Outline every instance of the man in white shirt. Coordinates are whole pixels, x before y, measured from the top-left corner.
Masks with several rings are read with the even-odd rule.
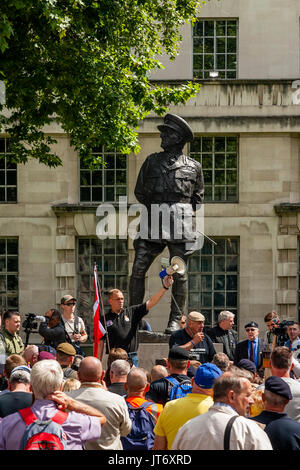
[[[213,388],[213,396],[214,404],[207,412],[192,419],[187,422],[179,429],[172,446],[172,450],[273,450],[270,441],[266,433],[253,421],[245,417],[253,400],[251,397],[252,389],[250,381],[246,378],[234,376],[232,373],[227,372],[215,381]],[[225,446],[225,430],[231,418],[234,418],[228,439],[228,446]]]
[[[75,313],[76,305],[77,300],[73,296],[69,295],[64,295],[61,300],[62,320],[68,338],[72,344],[75,348],[77,354],[83,354],[80,345],[85,342],[88,338],[85,327],[83,319]]]

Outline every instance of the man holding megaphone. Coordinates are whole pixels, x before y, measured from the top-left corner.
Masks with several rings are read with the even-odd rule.
[[[99,346],[99,359],[102,360],[105,341],[106,343],[106,353],[108,354],[111,348],[121,348],[125,350],[134,365],[138,368],[138,345],[139,347],[138,328],[139,324],[143,317],[148,314],[149,310],[155,306],[161,299],[169,288],[173,283],[173,277],[167,274],[163,277],[161,289],[148,300],[141,304],[124,307],[124,293],[118,289],[113,289],[108,292],[108,301],[110,306],[110,310],[106,314],[99,319],[107,333],[100,339]]]

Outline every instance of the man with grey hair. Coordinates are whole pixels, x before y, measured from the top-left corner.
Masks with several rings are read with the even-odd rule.
[[[34,364],[38,361],[39,351],[39,349],[37,345],[36,345],[31,344],[26,346],[24,351],[23,354],[22,354],[27,364],[32,368]]]
[[[235,314],[229,311],[221,311],[218,316],[218,322],[216,326],[210,329],[207,333],[213,342],[214,343],[219,343],[223,344],[223,351],[229,358],[232,362],[234,359],[234,354],[236,345],[238,341],[238,336],[237,332],[233,329],[234,323]]]
[[[250,406],[253,402],[251,395],[252,390],[250,381],[242,377],[238,377],[226,372],[216,380],[213,386],[213,396],[214,404],[207,412],[192,419],[187,422],[179,429],[172,446],[172,450],[272,450],[272,446],[266,433],[262,430],[258,424],[246,417]],[[230,421],[231,429],[229,426]]]
[[[127,380],[127,376],[130,370],[130,364],[125,360],[119,359],[112,362],[110,370],[110,380],[111,384],[108,388],[109,392],[115,393],[122,396],[126,395],[126,391],[124,387]]]
[[[84,446],[86,450],[122,450],[121,436],[126,436],[130,431],[132,425],[124,398],[116,394],[104,389],[104,383],[103,381],[104,373],[101,362],[96,358],[92,356],[87,356],[81,362],[78,371],[78,375],[81,385],[79,389],[67,392],[68,395],[83,403],[94,407],[106,416],[106,423],[103,429],[100,437],[92,442],[87,442]]]
[[[193,359],[203,363],[211,362],[216,352],[210,337],[202,331],[204,330],[205,317],[199,312],[193,311],[188,314],[186,328],[177,330],[170,337],[169,343],[170,349],[175,345],[179,346],[190,352],[190,359]]]
[[[12,371],[8,380],[8,389],[10,393],[0,394],[0,417],[3,418],[8,415],[12,414],[21,409],[32,405],[33,400],[33,396],[30,387],[30,373],[31,371],[29,367],[24,365],[25,366],[21,366],[15,367]]]
[[[30,411],[41,421],[46,421],[54,417],[57,413],[57,407],[62,411],[66,410],[65,420],[62,425],[63,430],[67,438],[67,450],[82,450],[82,446],[86,441],[95,440],[99,438],[101,434],[101,426],[105,424],[106,420],[105,416],[96,409],[81,402],[75,400],[61,391],[63,382],[63,372],[57,361],[53,360],[43,360],[36,363],[31,371],[30,383],[35,399]],[[2,419],[0,423],[0,450],[19,450],[20,448],[26,425],[20,413],[16,412]]]

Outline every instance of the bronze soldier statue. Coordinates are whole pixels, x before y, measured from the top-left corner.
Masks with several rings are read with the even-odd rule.
[[[145,287],[145,276],[148,269],[154,260],[167,246],[169,250],[170,260],[175,256],[181,257],[186,263],[191,251],[188,247],[188,243],[195,239],[195,233],[188,222],[193,218],[194,211],[202,204],[204,191],[202,170],[199,162],[183,154],[183,148],[186,143],[192,141],[194,137],[193,132],[188,124],[181,117],[168,113],[164,118],[164,124],[157,126],[160,132],[162,152],[152,154],[147,157],[140,170],[135,189],[135,195],[138,201],[147,208],[146,225],[148,229],[147,236],[142,236],[134,240],[135,256],[129,288],[129,305],[135,305],[143,302]],[[171,333],[179,328],[179,320],[184,312],[187,295],[187,274],[174,273],[173,278],[171,309],[168,323],[165,333]],[[170,216],[170,228],[165,224],[161,212],[158,217],[158,227],[153,227],[154,223],[151,217],[151,208],[162,206],[169,208]],[[182,218],[182,213],[191,217]]]

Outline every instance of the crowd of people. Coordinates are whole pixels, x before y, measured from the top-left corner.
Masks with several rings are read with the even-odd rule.
[[[284,333],[277,312],[272,312],[263,317],[267,332],[261,339],[258,323],[251,321],[245,325],[245,338],[240,340],[234,326],[235,315],[227,310],[220,313],[215,327],[205,328],[205,316],[195,310],[179,318],[178,329],[170,335],[168,356],[161,359],[148,370],[139,366],[138,341],[138,330],[144,317],[173,283],[169,275],[164,281],[162,289],[147,302],[137,307],[124,308],[124,295],[115,288],[109,295],[110,312],[102,321],[108,331],[102,339],[101,354],[99,358],[84,353],[81,347],[88,337],[83,320],[75,315],[76,299],[68,294],[61,299],[61,312],[55,309],[49,310],[38,330],[43,339],[42,344],[24,344],[19,333],[22,318],[18,312],[8,311],[3,314],[0,338],[1,371],[0,414],[0,450],[42,449],[91,450],[114,450],[118,451],[139,450],[169,451],[216,450],[300,450],[300,366],[295,354],[299,346],[300,325],[293,321],[287,323]],[[105,369],[102,362],[105,344],[108,353]],[[222,344],[223,352],[216,352],[215,345]]]

